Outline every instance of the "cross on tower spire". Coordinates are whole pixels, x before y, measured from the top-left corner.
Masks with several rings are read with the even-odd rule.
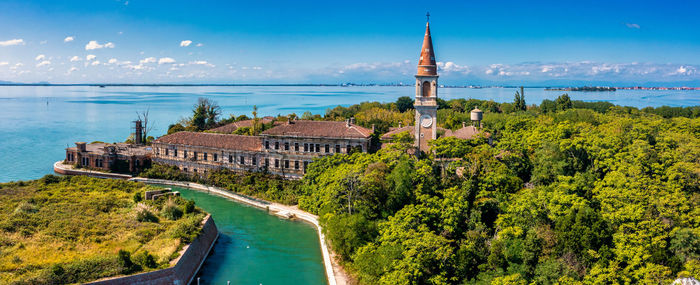
[[[428,12],[427,11],[426,17],[428,22],[429,22],[430,13]]]

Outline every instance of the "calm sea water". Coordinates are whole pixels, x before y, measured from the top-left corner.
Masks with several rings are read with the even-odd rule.
[[[191,109],[198,97],[207,97],[217,101],[222,108],[225,116],[246,114],[250,116],[254,105],[258,106],[260,115],[274,115],[294,112],[300,115],[305,111],[322,114],[329,108],[339,105],[348,105],[366,101],[390,102],[401,96],[413,96],[414,87],[204,87],[16,87],[0,86],[0,182],[38,178],[52,172],[52,163],[64,158],[64,148],[78,141],[96,141],[115,142],[125,140],[132,131],[131,121],[136,120],[136,112],[149,109],[153,128],[151,135],[158,136],[164,134],[169,124],[191,114]],[[640,91],[623,90],[615,92],[568,92],[573,99],[591,101],[605,100],[616,104],[639,107],[668,105],[673,106],[700,105],[700,91]],[[512,101],[515,89],[501,88],[469,89],[459,88],[440,88],[439,96],[446,99],[463,98],[492,99],[499,102]],[[526,102],[538,103],[545,99],[554,99],[563,92],[526,89]]]
[[[225,284],[229,281],[234,284],[327,284],[319,241],[315,228],[303,222],[292,222],[275,217],[262,210],[234,202],[225,198],[179,187],[172,187],[174,191],[179,191],[184,198],[195,200],[196,204],[211,214],[220,232],[220,237],[199,273],[201,284]]]

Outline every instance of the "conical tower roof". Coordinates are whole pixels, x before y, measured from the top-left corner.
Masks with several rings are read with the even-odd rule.
[[[433,76],[437,75],[437,69],[431,36],[429,22],[427,22],[425,34],[420,56],[417,75],[426,76]]]

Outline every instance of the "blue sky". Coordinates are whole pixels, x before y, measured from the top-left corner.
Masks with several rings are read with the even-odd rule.
[[[20,82],[85,83],[338,83],[343,82],[412,83],[424,29],[426,11],[431,13],[431,27],[442,82],[448,84],[535,84],[700,85],[700,18],[696,14],[700,7],[696,1],[347,1],[166,1],[125,0],[59,1],[5,0],[0,3],[0,80]]]

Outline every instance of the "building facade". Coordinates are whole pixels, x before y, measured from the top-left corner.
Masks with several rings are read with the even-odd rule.
[[[176,166],[183,171],[200,175],[212,170],[225,168],[235,171],[264,171],[290,178],[301,178],[314,158],[341,153],[350,153],[355,151],[366,152],[370,149],[372,130],[358,126],[348,120],[344,122],[318,121],[291,120],[264,131],[258,136],[249,136],[196,132],[179,132],[159,138],[153,142],[153,162]]]
[[[122,143],[113,144],[101,143],[94,143],[88,144],[84,142],[75,142],[76,146],[72,147],[66,148],[66,156],[64,162],[82,167],[122,173],[135,173],[149,167],[151,163],[151,148],[147,146]]]

